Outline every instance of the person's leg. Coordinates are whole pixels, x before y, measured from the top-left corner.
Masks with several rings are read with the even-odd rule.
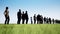
[[[5,25],[7,21],[7,17],[5,17]]]
[[[21,23],[21,19],[20,18],[19,25]]]
[[[19,22],[19,18],[17,21],[17,25]]]
[[[32,21],[31,19],[31,23],[32,25]]]
[[[9,16],[8,15],[7,20],[8,18],[7,23],[8,25],[10,20]]]
[[[20,18],[18,18],[17,24],[20,24]]]
[[[35,25],[35,21],[34,19],[34,23]]]
[[[38,20],[37,23],[38,25]]]
[[[47,22],[48,24],[48,19]]]
[[[41,24],[43,24],[43,19],[41,19]]]
[[[20,24],[20,19],[18,19],[18,24]]]
[[[50,23],[51,25],[51,20]]]
[[[41,23],[43,24],[43,19]]]
[[[23,19],[23,23],[24,25],[24,21]]]
[[[36,24],[36,20],[34,20],[34,24]]]
[[[53,23],[54,25],[54,20]]]
[[[28,19],[26,19],[26,25],[28,23]]]

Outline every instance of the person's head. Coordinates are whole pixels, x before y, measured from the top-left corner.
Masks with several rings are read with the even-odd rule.
[[[24,10],[23,13],[24,15]]]
[[[30,17],[31,19],[32,21],[32,17]]]
[[[27,14],[27,11],[26,12]]]
[[[21,12],[21,9],[19,9],[19,12]]]
[[[44,18],[46,18],[45,16]]]
[[[6,11],[8,8],[9,7],[6,7]]]
[[[31,16],[31,18],[32,18],[32,17]]]
[[[39,13],[38,15],[40,15]]]

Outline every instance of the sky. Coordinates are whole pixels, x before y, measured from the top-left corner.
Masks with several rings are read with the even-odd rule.
[[[50,17],[55,19],[59,19],[60,21],[60,0],[0,0],[0,23],[4,23],[5,19],[4,14],[3,14],[7,5],[9,8],[9,12],[10,20],[10,24],[16,24],[17,22],[17,13],[19,10],[20,8],[22,13],[23,11],[25,11],[23,12],[28,11],[29,21],[30,24],[30,17],[33,17],[35,13],[37,16],[39,14],[44,16],[42,17]]]

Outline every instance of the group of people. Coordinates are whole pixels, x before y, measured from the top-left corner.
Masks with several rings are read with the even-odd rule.
[[[23,13],[21,13],[21,9],[20,8],[18,14],[17,12],[17,17],[18,19],[17,24],[20,24],[22,18],[22,23],[23,25],[26,19],[26,25],[28,22],[28,18],[29,20],[27,10],[25,14],[23,10]]]
[[[43,16],[39,14],[38,13],[37,17],[35,13],[33,17],[34,19],[34,25],[37,21],[37,24],[43,24],[43,22],[46,23],[50,23],[51,24],[52,20],[54,24],[54,19],[51,20],[51,18],[46,17],[48,18],[44,17],[43,19]],[[24,24],[25,20],[27,25],[29,19],[27,11],[24,13],[24,10],[21,14],[21,9],[19,9],[19,11],[17,13],[17,17],[18,21],[17,19],[17,24],[20,24],[21,23],[21,19],[22,20],[22,24]],[[4,14],[6,21],[5,19],[5,24],[9,24],[10,19],[9,14],[8,8],[7,6],[4,12]],[[33,22],[33,20],[31,16],[31,25]]]
[[[33,19],[34,21],[34,23],[35,25],[37,21],[37,24],[41,24],[46,23],[51,24],[53,22],[54,25],[54,19],[49,18],[47,17],[43,17],[43,16],[39,14],[36,16],[36,14],[34,14]],[[31,25],[33,23],[32,18],[31,16]]]
[[[21,13],[21,9],[20,8],[17,14],[17,20],[18,18],[17,24],[21,24],[20,23],[22,19],[22,23],[23,25],[26,19],[26,25],[28,22],[28,15],[27,10],[25,14],[23,10],[23,13]],[[5,24],[9,24],[10,19],[9,14],[8,8],[7,6],[4,12],[5,20]]]
[[[33,17],[34,23],[35,25],[37,21],[37,24],[40,24],[41,23],[42,25],[43,21],[43,16],[38,14],[36,17],[36,15],[35,13]],[[33,23],[32,18],[31,16],[31,25]]]

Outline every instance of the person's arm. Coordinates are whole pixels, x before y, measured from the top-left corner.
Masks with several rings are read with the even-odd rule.
[[[6,15],[5,11],[4,10],[4,15]]]
[[[9,10],[7,14],[9,15]]]

